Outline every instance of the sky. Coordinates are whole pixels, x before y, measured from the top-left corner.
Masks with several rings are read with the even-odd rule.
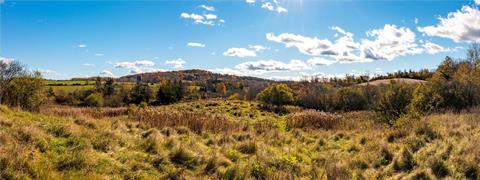
[[[67,79],[75,77],[106,76],[117,77],[134,73],[194,69],[202,69],[219,73],[258,77],[277,80],[300,80],[311,76],[330,77],[342,77],[346,75],[377,75],[402,70],[434,69],[445,57],[464,58],[466,49],[473,43],[480,42],[480,0],[448,1],[399,1],[381,0],[377,1],[351,0],[208,0],[156,1],[20,1],[0,0],[0,61],[19,61],[27,65],[29,69],[41,71],[47,79]]]

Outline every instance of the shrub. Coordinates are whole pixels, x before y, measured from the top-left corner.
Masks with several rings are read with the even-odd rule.
[[[375,110],[382,118],[386,122],[390,124],[394,124],[394,121],[400,117],[407,112],[408,108],[407,108],[411,101],[412,97],[412,87],[406,84],[396,83],[392,80],[391,84],[385,93],[381,98],[377,104]]]
[[[294,99],[293,96],[292,90],[285,84],[275,84],[268,87],[261,92],[257,95],[257,99],[264,103],[273,105],[278,106],[280,106],[292,103]]]
[[[103,98],[102,94],[98,93],[94,93],[88,96],[87,97],[84,101],[84,104],[87,106],[95,107],[99,107],[103,106],[104,102],[104,98]]]
[[[4,91],[3,97],[0,95],[3,99],[3,103],[4,103],[10,106],[20,107],[25,110],[37,112],[40,110],[40,106],[44,104],[46,97],[45,84],[45,80],[41,76],[40,72],[36,72],[32,74],[27,74],[16,78],[9,82],[5,88],[1,87]]]
[[[306,110],[304,111],[295,113],[288,115],[286,119],[286,123],[288,128],[305,128],[324,129],[326,130],[334,128],[337,124],[339,124],[341,119],[339,116],[332,114],[318,111],[314,110]]]
[[[350,88],[341,88],[337,90],[336,97],[336,101],[335,103],[336,109],[343,111],[351,111],[362,110],[366,109],[367,104],[367,100],[366,99],[358,88],[354,88],[348,87]]]
[[[433,88],[429,85],[419,84],[413,93],[412,101],[411,102],[410,107],[409,107],[412,113],[417,113],[421,115],[432,112],[437,110],[437,109],[443,102],[443,97]]]

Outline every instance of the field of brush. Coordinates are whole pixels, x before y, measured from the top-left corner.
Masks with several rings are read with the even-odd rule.
[[[0,179],[272,179],[440,179],[478,179],[480,172],[480,110],[476,109],[459,114],[449,113],[431,115],[419,121],[400,121],[398,125],[390,126],[378,122],[372,112],[355,112],[331,114],[287,106],[287,114],[276,114],[262,109],[257,102],[216,100],[203,100],[165,106],[140,108],[133,106],[126,108],[83,108],[56,106],[45,108],[39,115],[0,106]]]

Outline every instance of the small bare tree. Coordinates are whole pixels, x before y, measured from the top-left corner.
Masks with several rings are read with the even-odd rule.
[[[9,83],[17,77],[24,75],[26,71],[25,70],[24,65],[17,61],[10,61],[0,60],[0,104],[2,104],[2,99],[4,98],[5,90]]]

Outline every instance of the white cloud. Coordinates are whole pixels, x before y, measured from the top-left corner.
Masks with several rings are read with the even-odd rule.
[[[414,21],[415,24],[418,24],[419,20],[418,18],[415,18]]]
[[[230,48],[225,52],[223,54],[224,56],[228,56],[235,57],[233,56],[240,57],[254,57],[256,56],[256,52],[255,51],[244,48],[237,48],[233,47],[235,48]]]
[[[9,64],[14,61],[14,60],[15,59],[11,58],[0,57],[0,61],[4,63]]]
[[[249,4],[255,4],[256,0],[246,0],[245,2]]]
[[[219,23],[216,22],[217,17],[218,19],[217,15],[209,13],[210,14],[202,14],[204,15],[199,14],[182,12],[180,15],[181,18],[186,19],[191,19],[196,24],[201,24],[213,26],[216,24],[223,23],[226,22],[222,19],[217,22]]]
[[[205,14],[204,17],[208,20],[213,20],[217,19],[217,15],[213,14]]]
[[[261,6],[261,8],[266,9],[270,11],[274,11],[278,13],[284,13],[288,12],[288,10],[280,5],[280,3],[276,0],[274,0],[270,2],[266,1],[268,2],[263,2]]]
[[[130,61],[119,62],[114,64],[114,67],[118,68],[127,69],[138,69],[146,67],[152,67],[156,64],[154,62],[147,60],[141,60],[139,61],[134,61],[128,62]]]
[[[98,53],[96,53],[95,56],[100,56],[98,57],[103,56],[104,56],[104,54]]]
[[[76,46],[79,48],[86,48],[88,46],[85,44],[80,44]]]
[[[115,77],[115,76],[112,72],[107,70],[104,70],[99,73],[100,76],[109,77]]]
[[[282,61],[270,60],[262,60],[258,61],[250,61],[239,64],[234,67],[239,70],[244,72],[251,71],[284,71],[301,70],[310,69],[310,67],[302,61],[300,60],[292,60],[288,63],[280,62]]]
[[[328,65],[326,66],[333,64],[337,62],[336,60],[330,60],[318,57],[313,57],[315,58],[312,58],[308,60],[307,61],[308,64],[311,65],[315,66],[320,65]]]
[[[425,50],[427,53],[432,54],[436,54],[442,52],[448,52],[452,50],[449,48],[445,48],[437,44],[430,42],[427,41],[427,42],[422,45],[422,46]]]
[[[249,45],[249,48],[255,50],[257,52],[261,52],[268,49],[268,48],[265,47],[261,45]]]
[[[480,9],[468,6],[463,6],[461,10],[454,12],[449,13],[447,17],[443,18],[439,17],[440,23],[434,26],[418,27],[418,31],[422,32],[429,36],[435,36],[452,39],[456,42],[480,42]]]
[[[94,64],[86,63],[82,65],[85,66],[92,67],[96,65]]]
[[[211,6],[204,5],[200,5],[199,7],[205,9],[207,11],[215,11],[215,7]]]
[[[480,0],[475,0],[475,3],[478,5],[480,5]]]
[[[356,61],[360,59],[357,55],[352,54],[359,50],[360,44],[355,42],[354,42],[352,33],[347,32],[342,29],[338,27],[332,27],[332,29],[343,35],[334,42],[329,41],[331,40],[325,39],[319,39],[316,37],[312,38],[294,34],[283,33],[278,36],[272,33],[266,33],[266,39],[275,42],[285,44],[286,47],[294,47],[298,49],[301,53],[311,56],[329,56],[333,57],[338,60],[345,61]]]
[[[362,57],[374,60],[392,60],[399,56],[412,55],[422,53],[422,49],[415,43],[415,34],[408,28],[402,27],[398,27],[394,25],[386,24],[383,28],[379,29],[375,29],[367,32],[367,36],[374,38],[373,40],[364,39],[362,42]]]
[[[291,47],[297,48],[302,53],[314,57],[309,64],[332,64],[335,60],[339,63],[368,62],[375,60],[392,60],[400,56],[413,55],[425,52],[430,53],[436,53],[445,51],[448,49],[440,49],[434,50],[433,44],[427,44],[420,47],[416,42],[416,35],[409,28],[403,27],[398,27],[394,25],[387,24],[383,27],[378,29],[371,30],[367,32],[367,38],[355,42],[353,33],[348,32],[337,26],[331,27],[332,30],[336,31],[335,40],[331,41],[327,39],[320,39],[316,37],[307,37],[300,35],[287,33],[283,33],[278,35],[271,33],[266,33],[266,39],[275,42],[284,44],[286,48]]]
[[[165,61],[165,64],[173,65],[174,68],[178,69],[182,69],[185,67],[182,65],[186,63],[186,61],[182,60],[184,59],[179,58],[174,60],[169,60]]]
[[[206,47],[206,45],[201,43],[194,42],[191,42],[187,43],[187,46],[190,47],[197,47],[202,48]]]

